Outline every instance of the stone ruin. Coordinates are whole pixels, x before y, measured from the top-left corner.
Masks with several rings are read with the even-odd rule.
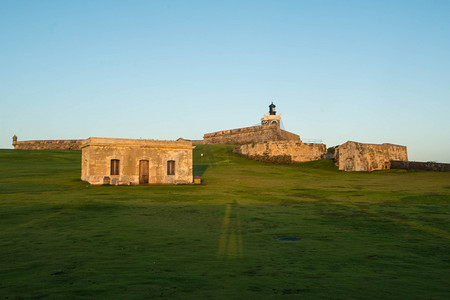
[[[351,171],[370,171],[387,169],[391,169],[391,161],[395,160],[400,161],[407,161],[408,159],[406,146],[396,145],[387,143],[381,144],[367,144],[349,141],[336,148],[335,161],[340,170]]]

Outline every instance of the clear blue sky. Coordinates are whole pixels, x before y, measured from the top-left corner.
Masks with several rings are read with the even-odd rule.
[[[224,1],[111,1],[14,1],[0,0],[0,148],[11,148],[11,138],[15,133],[21,140],[86,138],[90,136],[162,139],[190,138],[199,139],[207,132],[256,125],[273,100],[287,130],[298,134],[304,139],[320,139],[328,146],[338,145],[350,140],[369,143],[394,143],[408,146],[409,160],[450,162],[450,1],[322,1],[318,0],[304,1]]]

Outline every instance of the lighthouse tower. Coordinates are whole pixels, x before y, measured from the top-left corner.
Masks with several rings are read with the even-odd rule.
[[[275,109],[276,105],[273,104],[273,101],[269,106],[269,113],[262,118],[261,121],[261,125],[275,125],[280,126],[281,117],[281,113],[277,115]]]

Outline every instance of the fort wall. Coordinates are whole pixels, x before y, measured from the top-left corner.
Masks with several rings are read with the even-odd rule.
[[[204,140],[188,140],[191,141],[193,145],[201,145],[205,144]]]
[[[321,159],[322,155],[326,153],[326,144],[306,143],[291,141],[270,141],[265,143],[256,143],[246,144],[235,147],[233,152],[253,160],[284,164],[303,162]]]
[[[84,140],[39,140],[23,141],[19,141],[13,139],[13,143],[14,149],[29,150],[81,150],[81,145]]]
[[[407,161],[407,147],[403,146],[385,143],[383,144],[366,144],[349,141],[339,146],[336,150],[336,163],[340,170],[351,171],[368,171],[390,169],[392,160]]]
[[[239,144],[258,143],[262,143],[270,141],[276,141],[289,140],[294,141],[301,142],[300,136],[281,129],[279,127],[277,123],[272,125],[264,125],[234,129],[210,133],[205,134],[203,139],[205,144]]]
[[[450,164],[448,163],[423,162],[407,161],[398,161],[394,160],[390,162],[391,169],[396,169],[417,170],[436,171],[445,172],[450,172]]]

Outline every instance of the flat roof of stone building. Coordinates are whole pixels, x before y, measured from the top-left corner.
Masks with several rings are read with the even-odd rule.
[[[163,148],[186,149],[192,149],[196,147],[192,145],[192,142],[181,139],[176,140],[178,141],[162,140],[140,139],[107,138],[89,137],[82,142],[81,148],[90,146],[109,147],[121,147],[144,148]]]

